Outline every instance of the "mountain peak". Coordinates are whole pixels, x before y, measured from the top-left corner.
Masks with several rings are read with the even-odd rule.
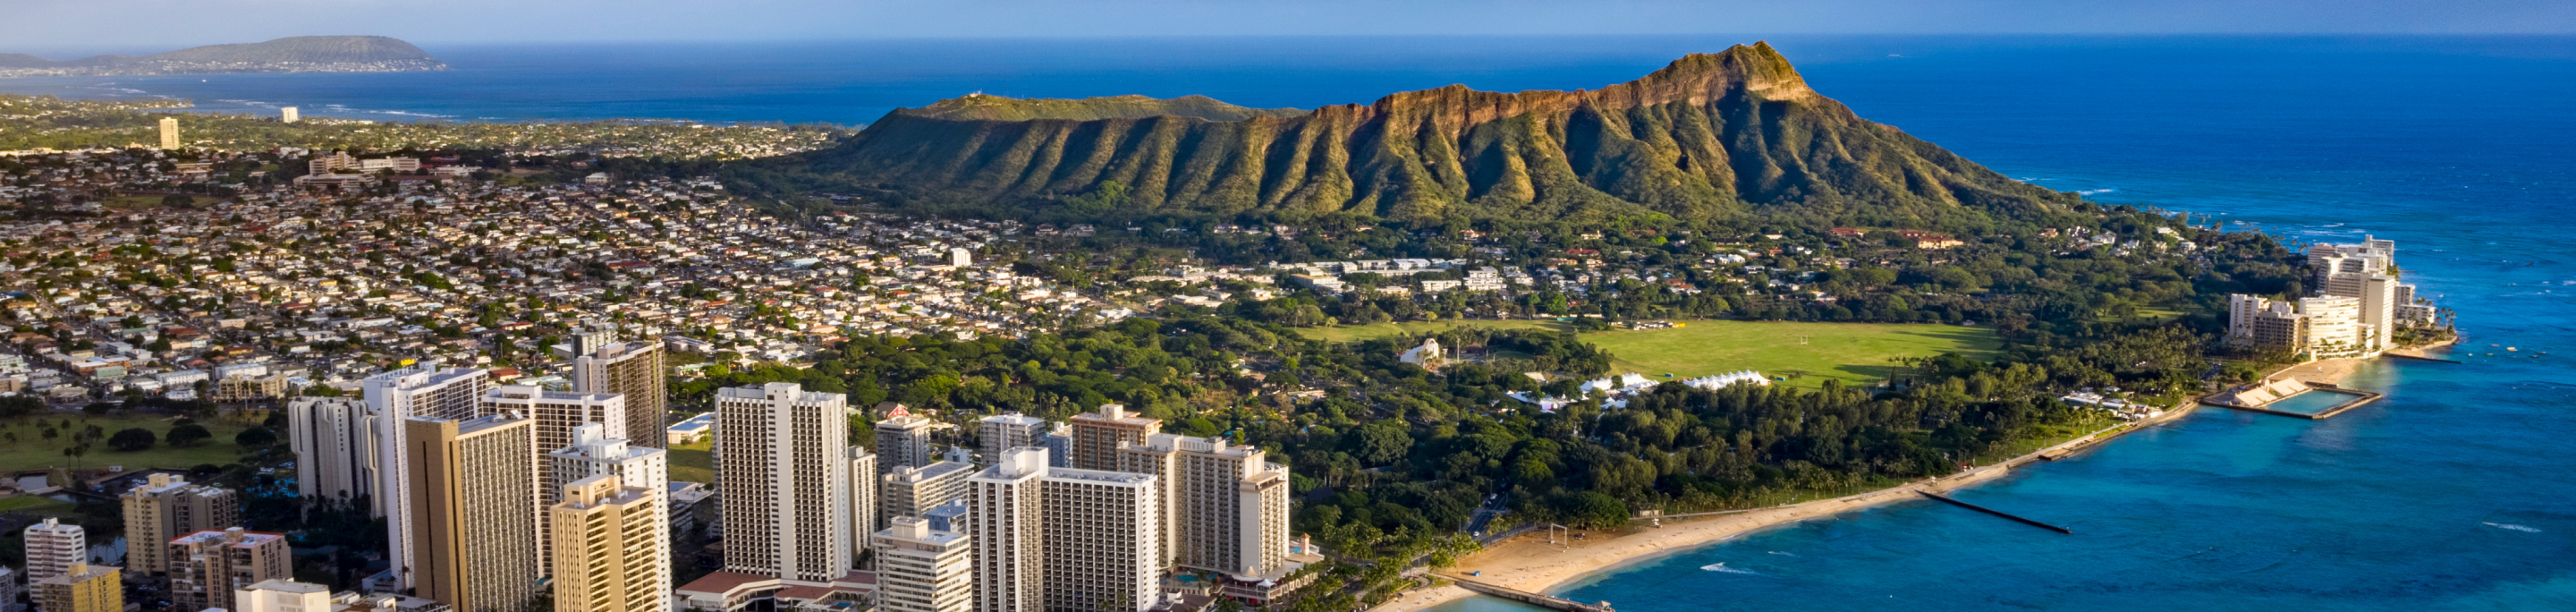
[[[1285,222],[1343,212],[1390,218],[1506,217],[1537,220],[1653,214],[1702,219],[1771,209],[1812,218],[1871,223],[1930,223],[1936,219],[2029,214],[2071,201],[2076,197],[2021,183],[1888,126],[1872,123],[1814,91],[1782,55],[1763,42],[1683,57],[1641,78],[1592,90],[1488,92],[1457,85],[1391,94],[1372,103],[1328,106],[1311,111],[1245,109],[1195,95],[1167,100],[1128,95],[1080,100],[1023,100],[974,95],[889,114],[840,147],[782,160],[808,189],[868,193],[917,206],[978,209],[1005,215],[1193,214],[1269,216]],[[1066,207],[1064,196],[1092,192],[1110,180],[1126,186],[1128,202],[1108,210]]]

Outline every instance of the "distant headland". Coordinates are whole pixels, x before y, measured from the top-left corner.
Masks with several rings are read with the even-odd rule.
[[[72,60],[53,60],[26,54],[0,53],[0,77],[139,75],[301,72],[391,72],[448,70],[448,65],[406,41],[380,36],[302,36],[252,43],[201,46],[145,56],[102,55]]]

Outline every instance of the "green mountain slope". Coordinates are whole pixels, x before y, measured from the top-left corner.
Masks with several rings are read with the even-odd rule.
[[[1394,94],[1369,105],[1339,105],[1307,112],[1250,110],[1196,97],[1160,101],[1135,96],[1082,100],[1010,100],[977,96],[894,111],[840,147],[781,159],[763,170],[803,188],[871,193],[909,204],[1043,210],[1114,180],[1131,190],[1113,209],[1123,213],[1258,214],[1286,219],[1349,211],[1389,218],[1578,218],[1651,213],[1703,219],[1774,208],[1834,219],[1927,220],[1969,210],[2017,216],[2075,197],[2017,182],[1891,127],[1861,119],[1841,104],[1817,94],[1773,48],[1758,44],[1685,57],[1636,81],[1585,91],[1481,92],[1458,86]]]
[[[200,62],[285,63],[383,62],[413,60],[437,61],[434,57],[408,42],[383,36],[300,36],[253,43],[201,46],[136,58],[142,61]]]

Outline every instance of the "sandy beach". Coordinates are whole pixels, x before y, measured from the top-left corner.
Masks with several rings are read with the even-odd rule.
[[[2303,382],[2336,385],[2356,372],[2365,359],[2330,359],[2292,366],[2271,374],[2266,380],[2292,378]],[[2425,358],[2431,357],[2430,352],[2453,344],[2456,339],[2419,347],[2404,347],[2387,350],[2386,354]]]
[[[1470,579],[1507,588],[1542,593],[1595,573],[1734,537],[1755,530],[1892,502],[1922,499],[1917,491],[1942,492],[2006,475],[2012,468],[2040,460],[2043,455],[2059,456],[2139,428],[2171,420],[2192,411],[2189,405],[2162,417],[2090,435],[2002,462],[1951,475],[1869,493],[1712,516],[1667,520],[1659,527],[1633,525],[1617,531],[1580,530],[1587,537],[1551,544],[1545,531],[1534,531],[1492,545],[1461,560],[1458,566],[1439,573],[1460,578],[1481,571]],[[1452,585],[1411,591],[1396,600],[1374,608],[1371,612],[1412,612],[1475,595],[1463,588]]]
[[[2364,359],[2332,359],[2312,362],[2289,367],[2266,378],[2266,380],[2275,380],[2283,378],[2295,379],[2306,383],[2336,384],[2356,372]]]

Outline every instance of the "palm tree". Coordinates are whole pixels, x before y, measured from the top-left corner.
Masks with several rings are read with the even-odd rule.
[[[72,446],[68,447],[63,450],[64,455],[74,458],[75,462],[75,469],[84,469],[81,460],[89,451],[89,446],[86,441],[80,441]]]

